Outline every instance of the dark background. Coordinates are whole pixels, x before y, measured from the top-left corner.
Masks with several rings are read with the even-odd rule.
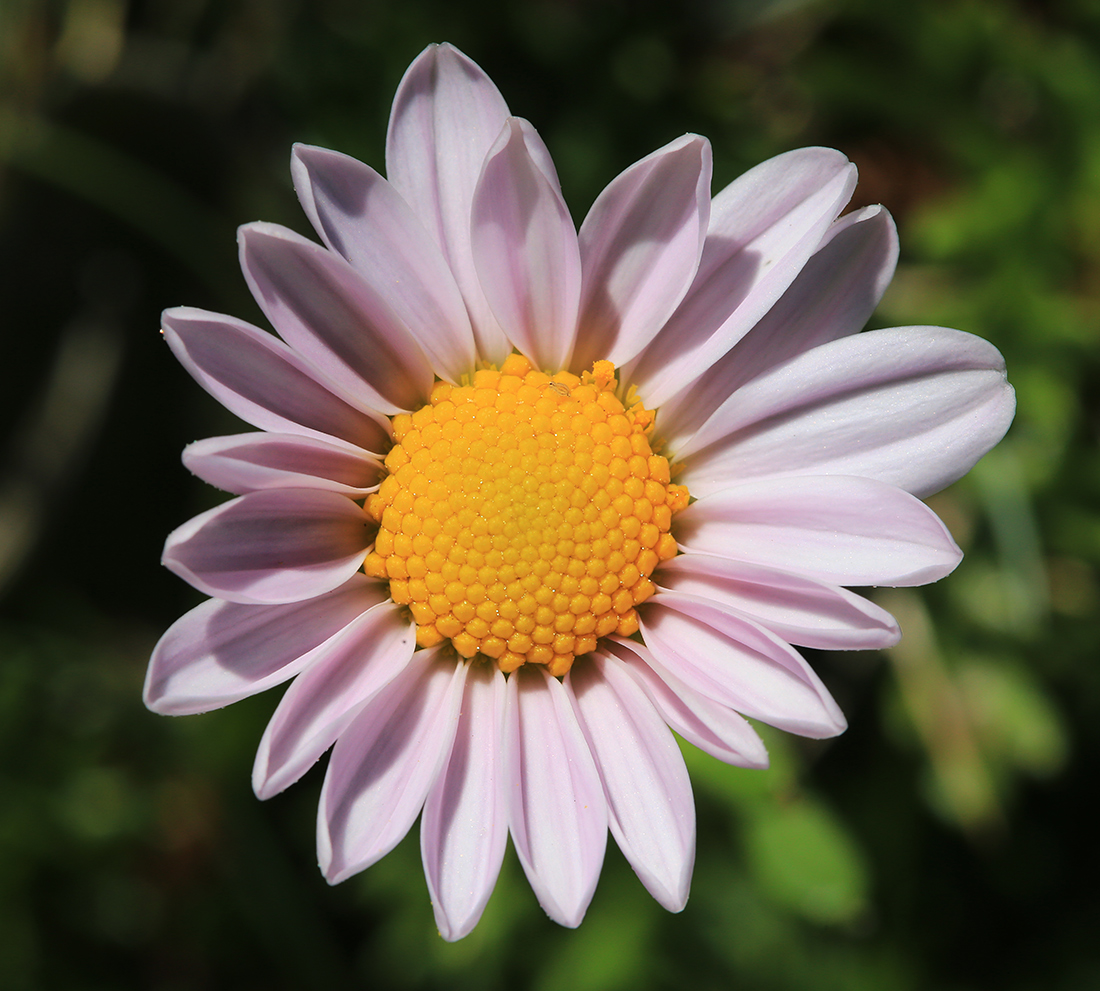
[[[657,2],[453,0],[0,0],[0,986],[21,990],[447,988],[955,991],[1099,988],[1095,783],[1100,751],[1100,667],[1097,663],[1100,538],[1100,4],[1092,0],[894,0]],[[156,563],[167,531],[223,498],[188,475],[177,460],[185,442],[241,428],[176,365],[156,332],[161,308],[187,303],[262,321],[237,271],[234,227],[258,218],[308,231],[289,184],[289,148],[297,140],[338,148],[381,168],[388,106],[404,68],[428,42],[448,40],[479,62],[548,142],[576,219],[617,171],[687,130],[713,140],[717,189],[767,156],[810,143],[838,147],[861,167],[855,205],[882,201],[899,221],[903,260],[875,324],[943,323],[984,335],[1005,353],[1021,406],[1009,438],[966,479],[932,501],[968,554],[958,572],[934,588],[881,595],[907,634],[891,653],[812,657],[848,715],[852,729],[828,744],[767,734],[773,769],[748,773],[689,752],[700,817],[692,901],[678,917],[657,907],[613,849],[585,924],[576,932],[559,929],[541,913],[512,855],[479,929],[454,946],[436,936],[414,835],[368,872],[330,890],[316,870],[312,831],[321,773],[263,805],[248,787],[252,755],[278,692],[207,715],[170,720],[147,713],[139,700],[145,662],[158,634],[200,597]]]

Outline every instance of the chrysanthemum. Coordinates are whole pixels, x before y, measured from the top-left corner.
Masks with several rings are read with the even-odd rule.
[[[165,312],[162,332],[184,367],[227,408],[262,431],[200,441],[186,448],[183,462],[202,479],[239,496],[170,534],[163,563],[212,598],[180,619],[159,642],[147,673],[146,703],[159,713],[184,714],[214,709],[294,678],[261,739],[252,782],[261,799],[292,785],[333,744],[317,817],[320,867],[332,883],[365,869],[394,847],[421,814],[422,863],[442,936],[457,940],[475,925],[495,884],[509,834],[540,904],[561,925],[578,925],[597,885],[608,827],[647,890],[670,911],[684,908],[694,858],[694,813],[690,782],[672,730],[724,762],[763,768],[766,751],[744,715],[810,738],[841,733],[845,717],[793,645],[832,649],[884,648],[900,635],[890,615],[842,586],[919,585],[948,575],[962,556],[942,522],[919,500],[961,476],[1004,434],[1015,408],[1000,354],[985,341],[951,329],[913,326],[858,334],[892,275],[897,253],[893,223],[878,206],[840,216],[855,186],[855,168],[836,150],[790,151],[744,174],[711,200],[709,143],[687,134],[630,167],[603,191],[576,232],[545,145],[475,64],[448,45],[429,48],[409,67],[396,95],[387,139],[387,180],[363,163],[317,147],[296,146],[291,167],[299,197],[324,246],[270,223],[240,230],[241,265],[252,292],[281,339],[235,318],[184,307]]]

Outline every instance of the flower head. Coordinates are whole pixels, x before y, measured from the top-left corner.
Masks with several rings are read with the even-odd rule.
[[[448,45],[428,48],[408,69],[393,103],[385,177],[340,153],[298,145],[291,160],[296,189],[324,247],[278,226],[255,223],[240,229],[241,264],[250,289],[280,338],[236,319],[187,307],[165,311],[162,330],[176,356],[207,391],[260,431],[199,441],[183,453],[192,472],[238,497],[182,526],[167,539],[163,563],[212,598],[180,619],[159,642],[149,668],[145,701],[158,712],[180,714],[217,708],[293,678],[261,741],[252,781],[261,799],[290,786],[333,744],[317,819],[320,866],[332,883],[365,869],[394,847],[420,814],[423,862],[440,932],[455,940],[474,927],[494,886],[509,833],[540,904],[561,925],[579,925],[596,885],[609,829],[647,889],[673,912],[685,906],[695,850],[691,785],[671,729],[723,762],[763,768],[767,753],[744,715],[812,738],[841,733],[845,717],[793,645],[844,650],[890,646],[900,635],[891,616],[843,586],[916,585],[946,576],[962,556],[945,527],[919,499],[960,477],[1005,433],[1015,407],[999,353],[983,340],[949,329],[913,326],[858,334],[890,279],[898,252],[891,218],[878,206],[840,216],[855,186],[855,168],[838,152],[814,147],[784,154],[753,169],[711,199],[709,143],[687,134],[632,166],[605,188],[576,232],[546,148],[475,64]]]

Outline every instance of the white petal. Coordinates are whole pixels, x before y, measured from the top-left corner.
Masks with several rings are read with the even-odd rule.
[[[382,474],[382,461],[353,446],[298,435],[255,432],[207,439],[192,443],[184,449],[182,460],[186,467],[203,480],[224,490],[237,494],[271,488],[319,488],[360,499],[377,486]]]
[[[814,738],[834,736],[847,726],[842,713],[816,674],[794,649],[759,625],[723,610],[719,604],[692,595],[660,591],[637,610],[645,643],[660,666],[685,682],[689,687],[728,707],[787,731]]]
[[[718,602],[725,608],[752,619],[791,643],[822,649],[879,649],[894,645],[901,636],[897,624],[888,613],[864,598],[837,586],[815,581],[775,569],[696,552],[687,552],[661,564],[652,576],[660,587],[704,597]]]
[[[288,689],[267,726],[258,749],[252,777],[254,791],[260,799],[268,799],[297,781],[337,739],[368,699],[392,681],[408,664],[415,647],[415,629],[397,606],[388,600],[369,610],[314,653],[309,665]]]
[[[241,267],[254,297],[282,338],[346,392],[363,397],[370,407],[388,415],[418,407],[427,400],[434,380],[431,367],[420,345],[381,295],[354,270],[344,259],[285,228],[273,224],[253,223],[239,229]]]
[[[751,725],[737,712],[692,689],[657,662],[647,648],[634,642],[613,638],[606,641],[607,649],[621,660],[645,691],[667,724],[688,742],[726,763],[739,767],[760,769],[768,767],[768,755],[763,743]]]
[[[711,152],[709,142],[696,135],[685,135],[637,162],[613,180],[598,197],[582,225],[579,236],[584,273],[580,325],[582,329],[573,364],[578,371],[605,357],[618,366],[633,357],[651,341],[686,294],[698,267],[710,212]]]
[[[260,429],[324,438],[339,438],[368,451],[381,452],[389,448],[389,422],[356,402],[355,398],[336,394],[337,388],[275,336],[236,318],[188,307],[165,310],[162,316],[162,333],[177,358],[200,385],[237,416]]]
[[[835,221],[817,250],[781,298],[737,344],[696,379],[660,406],[656,429],[670,450],[679,453],[687,439],[735,392],[754,377],[817,346],[862,330],[894,274],[898,253],[897,233],[889,213],[877,206],[853,212]]]
[[[202,592],[230,601],[246,603],[282,603],[311,598],[343,585],[361,566],[374,529],[362,509],[350,499],[329,491],[304,489],[271,489],[247,494],[197,516],[172,532],[166,541],[161,563]]]
[[[917,499],[898,488],[871,479],[840,476],[759,478],[699,499],[677,515],[674,525],[676,539],[686,548],[795,573],[830,584],[854,586],[879,585],[918,585],[938,580],[953,571],[963,556],[941,521]]]
[[[683,302],[645,352],[623,372],[627,380],[637,385],[650,408],[657,408],[729,350],[773,306],[809,259],[855,188],[855,170],[840,153],[828,149],[808,148],[787,153],[760,165],[736,180],[713,200],[710,225],[696,277]]]
[[[477,270],[486,298],[512,343],[538,368],[551,374],[566,367],[573,349],[581,280],[580,255],[573,223],[558,186],[545,175],[535,160],[531,149],[543,143],[529,123],[511,117],[486,159],[474,198],[471,239]]]
[[[689,776],[679,748],[660,715],[617,658],[598,651],[575,663],[564,683],[572,695],[586,737],[597,764],[607,799],[610,829],[619,846],[649,892],[669,911],[680,912],[687,903],[695,849],[695,812]]]
[[[530,883],[542,907],[553,920],[572,929],[579,925],[595,890],[606,847],[607,807],[598,773],[564,686],[539,667],[527,664],[511,674],[508,680],[505,753],[507,757],[510,818],[510,827],[516,851]]]
[[[452,274],[437,245],[400,194],[375,170],[351,157],[330,150],[298,144],[292,153],[292,173],[300,200],[313,225],[330,249],[345,257],[362,277],[370,282],[430,356],[436,373],[454,384],[472,371],[476,360],[474,338],[464,303]]]
[[[358,574],[337,590],[305,601],[279,605],[237,604],[218,599],[208,600],[178,619],[158,641],[151,658],[144,689],[145,705],[161,714],[180,715],[209,711],[243,699],[290,679],[309,663],[315,649],[365,611],[383,601],[388,596],[387,586]]]
[[[325,876],[333,885],[366,868],[388,853],[407,834],[450,753],[456,731],[468,663],[456,664],[446,651],[433,648],[417,651],[403,672],[369,701],[338,740],[331,757],[321,795],[318,816],[318,857]]]
[[[451,756],[425,801],[421,825],[421,846],[423,863],[437,926],[443,938],[452,941],[467,935],[477,923],[492,892],[502,864],[508,833],[508,819],[503,772],[504,720],[506,686],[504,676],[493,666],[480,664],[472,666],[467,677],[461,713]]]
[[[718,491],[730,480],[790,474],[853,475],[877,479],[921,495],[932,494],[963,475],[1005,434],[1015,409],[1014,392],[1006,381],[1003,358],[994,347],[978,337],[952,330],[923,327],[873,331],[824,344],[751,381],[735,393],[676,455],[687,464],[682,480],[697,497]]]
[[[470,225],[474,190],[487,153],[499,135],[510,111],[493,82],[476,64],[450,45],[431,45],[409,66],[398,88],[391,113],[386,148],[387,175],[439,245],[465,300],[481,358],[499,365],[512,350],[482,293],[470,248]]]

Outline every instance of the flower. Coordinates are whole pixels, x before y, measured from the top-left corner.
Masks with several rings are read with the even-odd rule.
[[[880,206],[840,215],[855,186],[855,168],[836,150],[793,150],[750,170],[711,200],[709,143],[687,134],[633,165],[606,187],[576,232],[545,145],[472,61],[448,45],[429,47],[409,68],[395,97],[386,150],[388,179],[338,152],[298,145],[291,156],[296,191],[324,247],[277,225],[254,223],[240,229],[241,266],[255,298],[282,340],[235,318],[184,307],[165,311],[162,330],[173,352],[204,388],[259,431],[195,442],[183,454],[193,473],[238,497],[192,520],[168,536],[163,563],[211,598],[173,624],[154,650],[144,694],[152,710],[176,715],[214,709],[294,678],[262,737],[252,779],[260,799],[284,790],[334,745],[320,799],[317,843],[322,871],[333,884],[369,866],[395,846],[420,814],[423,862],[440,934],[457,940],[475,926],[494,886],[509,834],[539,902],[557,923],[579,925],[598,881],[608,828],[651,895],[673,912],[685,907],[694,857],[694,808],[688,773],[671,731],[730,765],[766,767],[767,753],[744,715],[807,737],[830,737],[846,728],[841,710],[793,645],[832,649],[884,648],[900,636],[891,616],[843,586],[919,585],[948,575],[962,556],[943,523],[919,500],[963,475],[1005,433],[1015,406],[1000,354],[988,343],[960,331],[918,326],[859,333],[892,275],[897,255],[895,227]]]

